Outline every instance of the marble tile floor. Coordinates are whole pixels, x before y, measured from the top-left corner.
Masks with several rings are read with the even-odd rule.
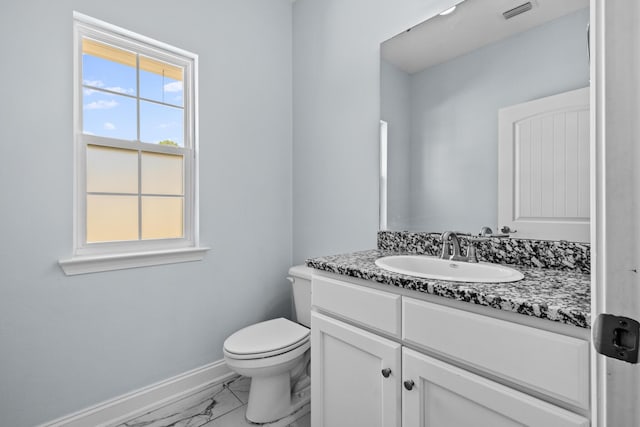
[[[240,377],[229,382],[208,387],[198,392],[169,403],[154,410],[143,414],[125,422],[121,422],[113,427],[254,427],[258,426],[267,427],[310,427],[310,415],[308,405],[295,413],[275,423],[263,424],[254,424],[246,420],[245,414],[250,382],[250,378]]]

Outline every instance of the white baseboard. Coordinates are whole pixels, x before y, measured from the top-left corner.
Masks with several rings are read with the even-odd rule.
[[[41,425],[38,427],[98,427],[111,425],[125,421],[137,415],[154,409],[169,401],[194,393],[208,386],[224,382],[237,375],[229,369],[223,359],[209,364],[189,371],[140,389],[109,400]]]

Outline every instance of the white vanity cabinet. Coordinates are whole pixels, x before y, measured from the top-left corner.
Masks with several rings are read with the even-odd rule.
[[[312,282],[311,358],[312,362],[312,427],[411,427],[520,426],[561,427],[588,426],[589,392],[589,344],[586,340],[461,310],[331,277],[314,275]]]

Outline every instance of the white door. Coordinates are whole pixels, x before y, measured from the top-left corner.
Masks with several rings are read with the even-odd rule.
[[[498,150],[499,156],[498,229],[507,226],[518,233],[513,237],[589,242],[590,195],[589,116],[589,88],[583,88],[504,108],[499,111],[499,139]]]
[[[593,89],[591,96],[593,126],[591,132],[595,156],[592,216],[595,221],[592,230],[592,317],[604,312],[640,320],[640,49],[640,2],[624,0],[591,0],[591,78]],[[592,378],[593,425],[599,427],[640,426],[640,364],[633,364],[599,355],[593,357]]]
[[[403,381],[409,383],[403,384],[402,409],[402,427],[475,427],[479,426],[506,427],[526,426],[535,427],[560,427],[589,426],[589,421],[583,417],[497,383],[409,349],[403,348]]]
[[[312,403],[311,414],[313,427],[352,427],[356,426],[379,427],[400,427],[400,398],[401,358],[401,345],[313,311],[311,318],[312,326],[311,349]]]

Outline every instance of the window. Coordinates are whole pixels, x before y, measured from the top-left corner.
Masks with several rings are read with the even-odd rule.
[[[74,74],[75,93],[74,113],[76,168],[75,221],[75,242],[74,255],[76,259],[90,257],[94,261],[105,255],[112,260],[120,254],[130,267],[131,259],[144,255],[145,265],[176,261],[176,254],[185,253],[203,255],[198,247],[196,172],[197,163],[195,78],[197,56],[74,12],[75,67]],[[165,259],[152,263],[153,253],[161,251]],[[171,252],[171,260],[166,259],[167,250]]]

